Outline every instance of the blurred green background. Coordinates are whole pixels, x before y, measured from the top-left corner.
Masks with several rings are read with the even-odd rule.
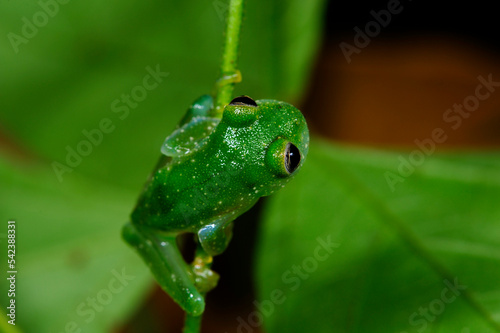
[[[204,332],[500,332],[500,210],[497,203],[500,193],[499,115],[500,93],[493,91],[455,130],[442,118],[447,109],[475,94],[479,76],[500,79],[500,64],[491,8],[475,3],[473,8],[454,4],[398,3],[401,10],[347,61],[339,43],[356,44],[356,27],[363,29],[394,2],[247,1],[239,61],[244,81],[236,86],[235,95],[246,94],[256,99],[273,98],[296,104],[304,111],[313,134],[308,160],[295,180],[281,192],[264,201],[236,222],[234,238],[226,253],[215,259],[214,269],[222,275],[219,287],[209,295]],[[14,332],[179,332],[183,314],[156,285],[139,257],[120,240],[119,233],[148,174],[158,158],[159,147],[194,99],[211,91],[218,74],[227,1],[150,2],[5,1],[0,1],[0,164],[0,238],[2,245],[2,277],[7,270],[7,220],[16,220],[16,327],[2,323],[0,330]],[[414,140],[428,142],[437,127],[446,134],[445,142],[435,142],[431,153],[426,153]],[[162,73],[151,90],[143,80],[154,71]],[[2,278],[0,300],[5,313],[8,286]],[[95,143],[84,144],[90,134]],[[402,173],[402,162],[411,170]]]

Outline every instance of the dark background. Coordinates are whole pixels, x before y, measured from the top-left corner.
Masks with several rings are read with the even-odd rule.
[[[408,0],[399,2],[404,10],[393,19],[388,27],[384,28],[384,38],[401,38],[406,39],[425,34],[439,34],[446,38],[460,38],[476,45],[498,51],[500,46],[498,39],[498,17],[494,2],[488,1],[429,1]],[[362,25],[372,19],[369,11],[387,8],[389,1],[330,1],[327,9],[325,30],[328,42],[335,43],[340,41],[339,36],[352,32],[353,27]]]
[[[353,54],[349,64],[344,58],[339,45],[342,41],[354,45],[355,26],[363,30],[367,23],[374,20],[371,11],[387,10],[388,1],[352,2],[332,2],[328,5],[323,43],[304,108],[306,113],[310,113],[313,125],[322,135],[341,141],[394,148],[411,148],[415,139],[422,139],[429,136],[432,129],[443,126],[442,116],[446,110],[473,93],[478,82],[477,77],[492,74],[493,80],[500,80],[498,28],[495,9],[491,3],[485,1],[453,3],[449,2],[400,1],[401,13],[392,16],[389,24],[381,30],[359,54]],[[438,149],[456,149],[486,147],[497,147],[500,143],[500,128],[499,95],[493,93],[459,129],[449,134],[449,138]]]

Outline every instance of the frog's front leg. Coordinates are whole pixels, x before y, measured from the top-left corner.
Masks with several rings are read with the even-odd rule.
[[[203,95],[197,99],[190,107],[180,122],[179,121],[178,127],[181,127],[186,124],[190,122],[193,118],[198,117],[208,117],[210,114],[210,112],[213,108],[213,98],[209,95]]]
[[[163,290],[167,292],[186,312],[194,316],[198,316],[202,314],[204,310],[205,304],[204,298],[197,289],[195,285],[195,277],[190,267],[184,260],[177,246],[176,237],[172,235],[165,235],[142,226],[129,223],[124,226],[122,233],[125,240],[136,249],[144,260],[149,266],[153,274]]]
[[[236,211],[227,214],[222,216],[215,219],[211,222],[207,224],[198,231],[198,236],[200,243],[202,247],[208,255],[213,256],[220,254],[226,249],[232,236],[232,222],[236,217]]]

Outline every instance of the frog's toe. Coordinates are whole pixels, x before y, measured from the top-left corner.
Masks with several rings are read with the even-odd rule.
[[[196,295],[190,293],[184,307],[184,310],[193,316],[199,316],[203,314],[205,307],[205,303],[204,299],[200,294]]]
[[[126,224],[125,224],[122,229],[122,237],[126,242],[132,246],[137,247],[140,243],[141,241],[136,229],[130,222]]]

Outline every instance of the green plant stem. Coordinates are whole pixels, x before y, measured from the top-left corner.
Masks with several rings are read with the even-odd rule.
[[[199,333],[201,329],[201,325],[202,315],[198,316],[192,316],[188,314],[186,314],[185,323],[183,331],[183,333]]]
[[[215,116],[221,118],[224,106],[226,105],[231,101],[235,83],[240,82],[241,78],[240,72],[237,69],[237,64],[239,47],[239,43],[242,21],[244,0],[230,0],[228,12],[225,37],[221,68],[221,76],[216,85],[215,110]]]
[[[235,83],[241,82],[241,75],[237,67],[237,63],[239,47],[239,43],[242,21],[244,0],[230,0],[228,12],[224,44],[221,67],[221,76],[216,83],[215,103],[214,114],[211,116],[221,118],[224,106],[231,102]],[[182,333],[199,333],[201,330],[202,315],[198,316],[193,316],[186,313],[184,328]],[[210,268],[211,264],[211,257],[206,254],[198,243],[195,259],[197,258],[204,262],[205,267]],[[205,296],[205,292],[201,295]]]

